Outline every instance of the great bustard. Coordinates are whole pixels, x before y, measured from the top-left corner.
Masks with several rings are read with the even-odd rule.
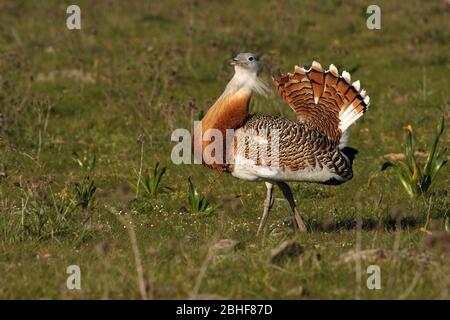
[[[258,57],[251,53],[240,53],[231,62],[235,69],[235,74],[220,97],[205,115],[194,134],[194,146],[201,146],[202,163],[211,168],[229,172],[235,177],[250,181],[264,181],[268,189],[258,233],[265,229],[269,212],[274,202],[273,185],[277,183],[291,207],[293,220],[301,232],[307,229],[296,207],[292,192],[286,181],[311,182],[330,184],[340,184],[352,178],[352,162],[357,150],[347,147],[349,127],[367,111],[369,104],[369,97],[360,87],[360,81],[351,83],[350,74],[344,70],[340,76],[334,64],[325,72],[319,63],[314,61],[308,70],[295,66],[294,73],[284,74],[272,80],[282,97],[297,115],[297,121],[292,121],[278,116],[256,115],[249,115],[248,108],[252,93],[265,93],[268,89],[258,77],[260,63]],[[210,130],[221,133],[219,137],[211,138]],[[222,150],[210,146],[213,142],[218,143]]]

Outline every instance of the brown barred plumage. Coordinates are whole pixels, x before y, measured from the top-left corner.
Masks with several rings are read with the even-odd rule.
[[[352,173],[351,162],[332,140],[319,131],[308,127],[304,124],[299,122],[289,120],[278,116],[256,115],[252,115],[248,119],[240,130],[248,132],[253,131],[257,136],[259,132],[269,133],[275,130],[279,131],[279,153],[278,157],[280,170],[290,171],[295,172],[304,170],[308,168],[316,168],[329,170],[331,174],[336,175],[341,182],[348,180],[352,177]],[[238,149],[238,141],[234,140],[234,153],[233,158],[240,154],[248,159],[256,159],[256,166],[265,163],[271,167],[271,155],[269,146],[268,153],[260,152],[262,147],[255,139],[246,139]],[[296,181],[294,174],[292,178],[282,179],[284,181]],[[331,183],[329,180],[315,182]],[[266,156],[264,159],[258,158],[258,155]],[[249,154],[250,149],[254,151],[254,154]],[[238,133],[235,137],[240,137]],[[277,176],[272,179],[277,180]]]
[[[321,65],[314,61],[309,70],[296,66],[294,70],[294,74],[288,73],[282,76],[278,79],[273,79],[276,86],[279,92],[283,98],[294,111],[300,121],[310,127],[320,131],[336,143],[339,143],[343,132],[361,115],[368,110],[369,102],[369,98],[365,96],[365,92],[359,93],[359,81],[350,84],[350,74],[344,71],[342,76],[339,76],[337,69],[334,65],[330,65],[329,70],[324,71]],[[355,120],[351,117],[346,119],[345,116],[351,111],[355,112]]]

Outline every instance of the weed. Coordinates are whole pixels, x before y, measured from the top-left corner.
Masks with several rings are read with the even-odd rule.
[[[207,216],[213,214],[215,210],[219,207],[219,205],[215,206],[211,206],[211,205],[208,200],[204,195],[199,194],[194,185],[190,176],[188,179],[189,184],[188,197],[189,206],[190,204],[191,213],[196,214],[204,215]]]
[[[83,209],[90,209],[94,207],[95,203],[95,194],[96,188],[95,181],[93,180],[88,176],[86,176],[81,183],[76,183],[75,186],[75,192],[77,201],[77,205],[81,207]]]
[[[22,234],[21,239],[36,239],[41,240],[71,234],[76,235],[79,231],[80,222],[77,213],[77,209],[76,202],[64,188],[63,192],[55,194],[52,193],[50,199],[44,199],[38,195],[34,194],[30,194],[28,204],[23,210],[22,219]]]
[[[166,167],[159,168],[159,163],[156,163],[152,171],[149,167],[145,172],[143,178],[140,182],[146,195],[150,197],[155,198],[161,193],[172,191],[171,187],[162,186],[161,183],[162,178],[166,171]]]
[[[381,170],[383,171],[390,167],[394,169],[398,178],[411,199],[427,192],[435,180],[437,175],[440,170],[447,162],[447,148],[445,147],[438,151],[436,150],[441,136],[444,130],[444,118],[443,114],[437,128],[437,133],[423,168],[420,168],[415,155],[416,148],[416,138],[411,125],[404,126],[407,131],[406,142],[406,148],[405,152],[406,156],[406,161],[388,161],[383,164]]]

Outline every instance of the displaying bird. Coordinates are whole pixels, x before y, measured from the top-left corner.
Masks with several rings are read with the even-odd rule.
[[[279,116],[257,115],[249,115],[249,105],[252,93],[265,94],[269,89],[258,77],[260,62],[257,55],[250,53],[240,53],[230,61],[236,71],[220,97],[206,113],[194,135],[194,144],[201,146],[203,164],[213,169],[225,171],[242,180],[266,182],[267,192],[262,216],[257,234],[264,231],[267,223],[269,212],[274,203],[273,186],[278,185],[290,206],[294,223],[300,231],[306,231],[306,227],[298,210],[291,190],[286,182],[292,181],[331,184],[340,184],[353,178],[352,164],[356,150],[347,146],[350,126],[368,110],[369,98],[364,90],[360,90],[360,81],[351,83],[350,73],[343,71],[341,75],[333,64],[325,71],[319,63],[314,61],[309,69],[295,66],[294,73],[287,73],[273,79],[275,86],[282,97],[297,115],[297,121],[288,120]],[[211,130],[221,133],[221,141],[206,137]],[[224,150],[213,150],[210,145],[219,142]]]

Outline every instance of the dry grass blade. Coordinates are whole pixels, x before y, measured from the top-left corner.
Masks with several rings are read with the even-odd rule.
[[[138,246],[137,239],[135,231],[132,220],[130,216],[126,214],[123,215],[114,208],[108,208],[120,222],[127,230],[129,237],[134,258],[137,275],[137,280],[141,297],[144,301],[149,299],[147,287],[147,283],[144,277],[144,271],[141,257],[140,252]]]

